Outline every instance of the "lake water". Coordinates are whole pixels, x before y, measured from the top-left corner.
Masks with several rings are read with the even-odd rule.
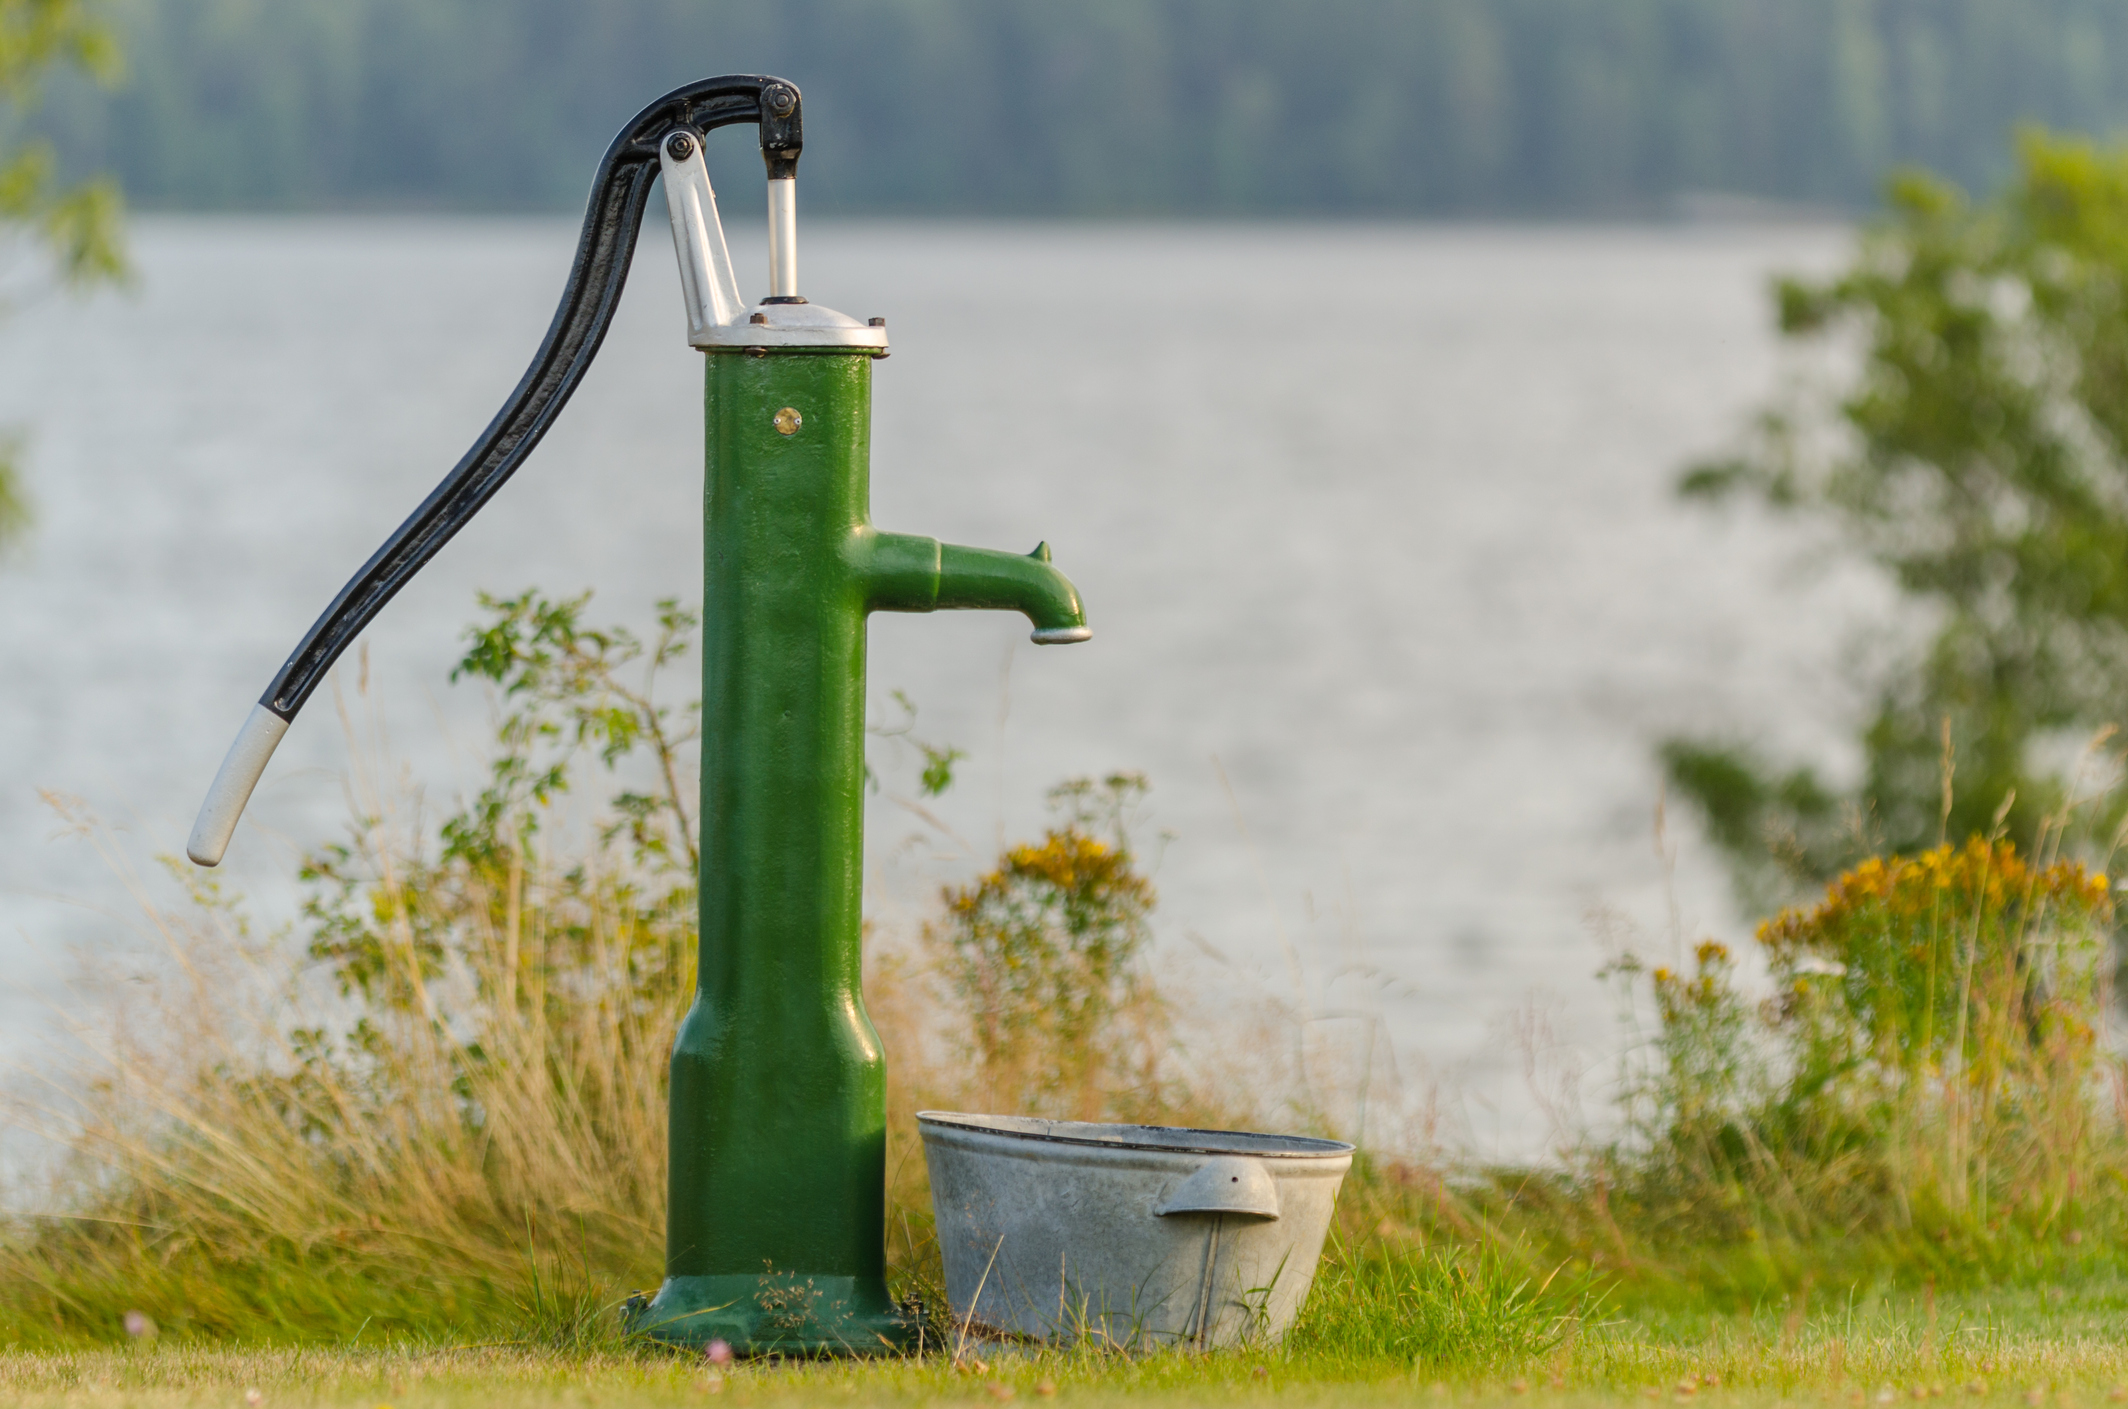
[[[1836,264],[1848,236],[1823,228],[813,223],[803,234],[807,293],[852,315],[888,315],[895,349],[875,379],[874,518],[884,527],[1020,551],[1045,538],[1089,605],[1091,645],[1036,650],[1016,616],[875,617],[871,682],[884,719],[896,688],[919,704],[918,735],[967,750],[961,783],[935,807],[959,844],[881,794],[868,819],[873,914],[905,926],[1005,840],[1037,833],[1049,784],[1122,767],[1150,775],[1164,951],[1227,956],[1226,982],[1294,990],[1326,1021],[1380,1025],[1408,1082],[1441,1081],[1480,1150],[1530,1150],[1545,1133],[1510,1032],[1543,1013],[1567,1063],[1596,1060],[1614,1040],[1591,914],[1620,916],[1666,953],[1672,930],[1742,935],[1717,860],[1673,816],[1674,880],[1654,845],[1655,741],[1675,729],[1716,729],[1838,759],[1847,639],[1885,600],[1870,578],[1805,557],[1792,530],[1680,508],[1669,489],[1682,463],[1725,444],[1780,374],[1764,289],[1770,272]],[[39,303],[0,329],[0,422],[25,429],[37,533],[0,582],[0,942],[15,1056],[36,1054],[36,1005],[64,975],[66,946],[115,936],[129,920],[124,888],[84,844],[60,836],[38,788],[87,798],[136,861],[179,850],[202,792],[252,701],[323,604],[456,459],[512,387],[550,316],[574,239],[569,221],[148,219],[134,233],[140,280],[131,294]],[[644,622],[656,597],[699,593],[699,386],[662,223],[650,225],[619,322],[586,384],[531,463],[369,631],[369,684],[405,782],[440,802],[478,785],[490,702],[445,680],[478,589],[599,590],[594,615]],[[270,917],[290,914],[293,858],[343,828],[349,746],[322,692],[280,750],[223,873]],[[734,238],[747,286],[766,263],[757,244]]]

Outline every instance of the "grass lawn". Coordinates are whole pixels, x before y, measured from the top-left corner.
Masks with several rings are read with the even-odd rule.
[[[1819,1295],[1808,1311],[1791,1304],[1739,1315],[1651,1312],[1603,1317],[1567,1330],[1550,1349],[1515,1358],[1442,1366],[1355,1355],[1318,1343],[1306,1349],[1128,1357],[1084,1351],[1029,1351],[980,1345],[912,1360],[709,1365],[699,1358],[616,1345],[564,1350],[517,1344],[418,1344],[247,1348],[162,1340],[120,1349],[0,1353],[0,1402],[21,1406],[190,1405],[280,1409],[309,1405],[407,1409],[437,1406],[744,1404],[819,1405],[957,1400],[983,1405],[1007,1400],[1245,1405],[1258,1403],[1586,1405],[1703,1402],[1713,1405],[1882,1405],[1936,1397],[1986,1405],[2096,1406],[2128,1399],[2128,1282],[1942,1295]]]

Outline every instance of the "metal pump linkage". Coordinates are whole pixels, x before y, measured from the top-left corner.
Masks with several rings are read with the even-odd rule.
[[[469,451],[336,597],[273,679],[221,765],[187,846],[198,865],[218,865],[273,750],[330,667],[390,599],[510,478],[552,424],[595,356],[617,308],[654,178],[664,177],[692,346],[707,353],[699,987],[672,1054],[667,1279],[653,1300],[631,1306],[631,1326],[654,1338],[693,1345],[721,1338],[742,1353],[881,1353],[913,1345],[919,1327],[891,1303],[884,1279],[885,1068],[858,986],[866,621],[871,611],[1019,610],[1042,645],[1090,638],[1076,588],[1051,566],[1046,543],[1026,556],[877,531],[868,521],[871,363],[888,352],[884,319],[860,322],[797,295],[795,172],[803,141],[799,89],[771,76],[722,76],[679,88],[646,108],[617,135],[598,168],[576,254],[554,321],[523,379]],[[769,181],[770,294],[751,309],[742,303],[701,151],[705,134],[733,123],[757,123]]]

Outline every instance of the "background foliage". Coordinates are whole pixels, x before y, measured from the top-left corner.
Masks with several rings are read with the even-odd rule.
[[[1659,210],[1679,192],[1717,190],[1861,208],[1890,163],[1923,162],[1965,183],[1993,185],[2010,166],[2006,133],[2019,120],[2103,132],[2128,120],[2128,5],[2119,0],[1077,0],[781,0],[164,0],[108,0],[134,75],[115,98],[69,87],[50,125],[72,162],[117,170],[137,199],[158,206],[573,209],[609,135],[650,96],[705,73],[768,70],[793,78],[808,91],[808,204],[814,212],[1625,213]]]
[[[120,203],[116,184],[98,177],[65,184],[57,175],[58,159],[52,143],[36,135],[31,127],[47,78],[56,70],[77,72],[93,82],[112,82],[120,70],[113,38],[91,7],[76,0],[0,0],[0,235],[22,237],[51,255],[63,280],[77,286],[121,276],[124,266],[116,235]],[[30,512],[15,469],[21,449],[19,438],[0,432],[0,549],[25,530]],[[16,281],[0,282],[0,314],[19,291]],[[0,245],[0,262],[13,252]]]
[[[1886,639],[1873,656],[1875,710],[1861,727],[1863,776],[1849,787],[1776,766],[1724,741],[1675,739],[1665,749],[1673,780],[1708,814],[1715,837],[1751,871],[1769,859],[1791,879],[1818,880],[1870,850],[1908,852],[2004,827],[2031,845],[2052,816],[2069,826],[2069,843],[2101,858],[2114,847],[2122,812],[2115,758],[2094,754],[2078,782],[2077,749],[2123,722],[2128,700],[2128,274],[2128,148],[2027,132],[2014,181],[1977,204],[1944,180],[1912,172],[1892,183],[1888,212],[1865,237],[1850,268],[1828,281],[1782,281],[1775,293],[1781,330],[1791,341],[1857,352],[1850,371],[1770,404],[1737,455],[1691,470],[1681,486],[1692,497],[1748,496],[1779,511],[1812,517],[1888,574],[1926,623],[1918,643]]]

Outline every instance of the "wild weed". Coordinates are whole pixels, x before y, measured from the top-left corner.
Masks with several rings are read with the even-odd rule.
[[[1156,895],[1134,852],[1126,815],[1149,787],[1139,774],[1113,774],[1097,784],[1087,779],[1065,784],[1050,794],[1058,819],[1039,843],[1008,847],[996,867],[970,884],[943,889],[941,916],[923,930],[948,1011],[961,1018],[959,1046],[973,1076],[971,1095],[987,1110],[1013,1110],[1097,1120],[1118,1100],[1142,1115],[1149,1105],[1164,1015],[1140,967]]]
[[[1666,1169],[1680,1191],[1733,1179],[1783,1186],[1790,1230],[1903,1226],[1922,1221],[1975,1234],[2020,1217],[2038,1232],[2071,1213],[2079,1177],[2116,1152],[2100,1134],[2098,1030],[2104,1016],[2105,923],[2112,913],[2105,879],[2070,861],[2034,868],[2008,843],[1978,839],[1908,858],[1872,859],[1837,879],[1816,908],[1783,912],[1757,932],[1776,991],[1756,1008],[1736,996],[1726,952],[1702,944],[1694,976],[1650,973],[1659,1008],[1661,1072],[1640,1094],[1662,1107],[1645,1169]]]

